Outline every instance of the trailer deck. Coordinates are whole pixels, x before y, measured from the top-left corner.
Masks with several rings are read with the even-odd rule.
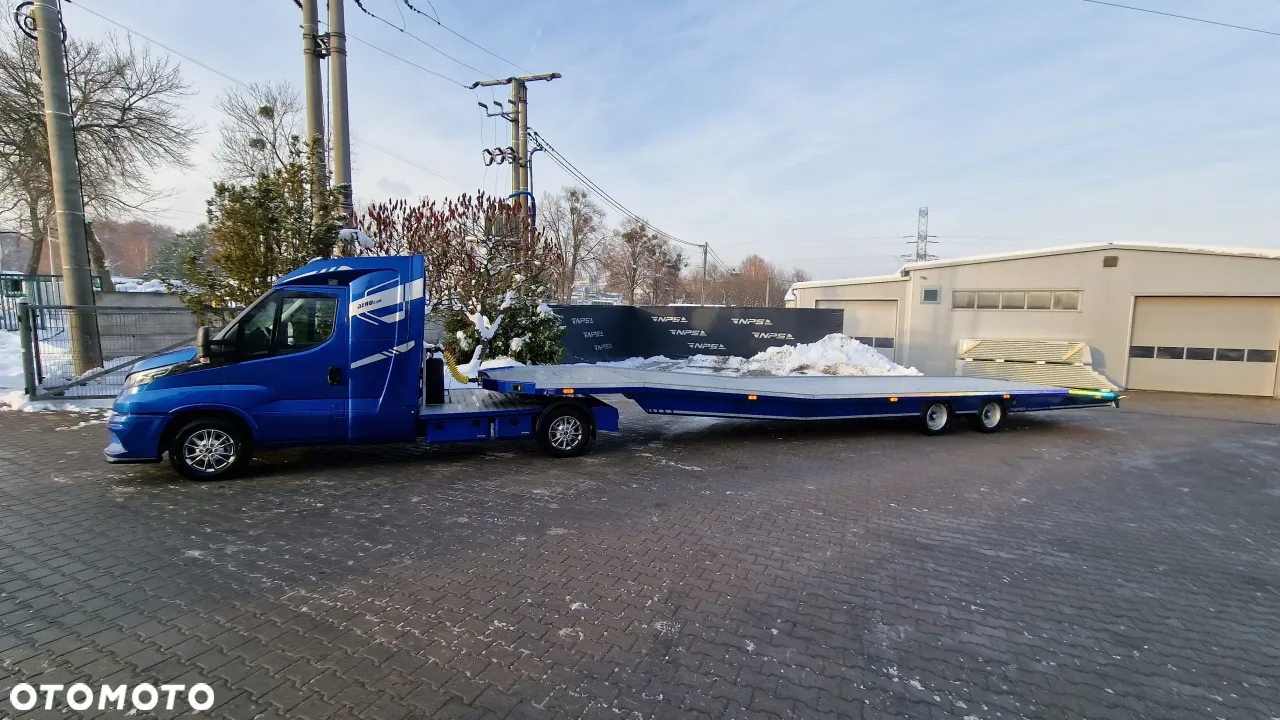
[[[920,414],[929,404],[946,401],[956,414],[976,413],[988,399],[1000,399],[1010,413],[1066,408],[1113,405],[1117,400],[1115,393],[1044,386],[1018,382],[969,377],[915,376],[732,376],[592,366],[525,366],[485,370],[479,374],[484,388],[499,392],[530,396],[571,396],[620,394],[632,399],[648,413],[815,420],[861,417],[911,416]]]

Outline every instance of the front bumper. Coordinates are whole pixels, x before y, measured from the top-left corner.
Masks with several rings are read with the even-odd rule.
[[[127,414],[112,412],[107,423],[110,442],[104,450],[104,458],[110,463],[146,463],[159,461],[163,451],[160,447],[160,439],[167,417],[163,415]]]

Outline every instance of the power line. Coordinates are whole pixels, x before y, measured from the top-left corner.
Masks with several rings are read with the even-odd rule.
[[[467,85],[453,78],[420,65],[366,41],[347,32],[347,39],[355,41],[367,47],[415,68],[422,71],[457,85],[462,88],[467,89]]]
[[[567,172],[586,185],[608,204],[626,217],[643,224],[659,235],[671,241],[692,247],[702,247],[702,244],[686,241],[659,229],[624,206],[592,181],[557,150],[552,146],[538,133],[530,129],[529,134],[539,142],[549,157],[555,161]]]
[[[1271,31],[1262,29],[1226,23],[1200,18],[1143,8],[1119,4],[1102,0],[1082,0],[1089,3],[1168,17],[1229,28],[1276,36],[1280,36],[1280,32]]]
[[[409,0],[403,0],[404,4],[412,11],[434,22],[440,27],[478,49],[501,61],[510,65],[526,73],[531,72],[518,64],[503,57],[474,42],[468,38],[462,35],[440,21],[433,5],[427,0],[428,4],[437,15],[434,17],[423,12],[410,3]]]
[[[370,11],[365,6],[361,0],[355,0],[357,7],[365,14],[381,22],[403,34],[411,38],[448,59],[462,66],[472,70],[482,75],[487,75],[487,73],[452,56],[427,42],[418,36],[403,27],[399,27]]]
[[[73,5],[113,25],[127,33],[191,62],[245,89],[251,89],[251,85],[186,54],[91,9],[77,1]],[[466,185],[386,148],[353,135],[352,140],[373,148],[416,168],[464,188]],[[356,40],[381,51],[381,49],[348,35],[348,39]],[[428,72],[434,72],[420,66],[414,65]],[[465,88],[461,83],[456,83]]]

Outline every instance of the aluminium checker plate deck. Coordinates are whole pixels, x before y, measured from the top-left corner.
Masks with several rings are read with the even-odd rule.
[[[1117,401],[1115,393],[1069,389],[976,377],[896,376],[726,376],[610,367],[565,365],[497,368],[481,372],[481,382],[486,389],[507,393],[544,396],[567,396],[621,394],[634,400],[648,413],[814,420],[859,417],[919,415],[927,404],[940,400],[950,403],[957,414],[977,412],[988,399],[1002,399],[1010,412],[1111,405]]]

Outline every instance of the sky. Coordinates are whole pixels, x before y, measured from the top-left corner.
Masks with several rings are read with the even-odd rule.
[[[507,88],[467,90],[475,79],[555,71],[564,78],[529,85],[529,124],[600,187],[663,232],[711,248],[731,266],[751,252],[820,279],[893,273],[915,232],[918,207],[930,208],[931,251],[944,258],[1090,242],[1154,242],[1280,249],[1280,38],[1071,0],[848,0],[837,2],[581,1],[409,0],[504,62],[414,13],[400,0],[360,0],[382,23],[346,0],[355,202],[510,191],[510,166],[484,167],[481,150],[509,144],[509,124],[485,117],[476,103],[501,99]],[[302,81],[300,12],[292,0],[64,0],[67,30],[80,38],[125,33],[89,9],[242,82]],[[154,183],[174,193],[147,218],[184,228],[200,222],[216,171],[211,162],[219,117],[212,105],[233,81],[176,57],[192,87],[183,104],[204,129],[187,170],[158,169]],[[1270,0],[1132,0],[1126,4],[1280,32],[1280,4]],[[537,194],[574,182],[542,152],[534,156],[534,189]],[[401,26],[455,59],[450,59],[396,29]],[[383,54],[372,45],[445,77],[440,77]]]

